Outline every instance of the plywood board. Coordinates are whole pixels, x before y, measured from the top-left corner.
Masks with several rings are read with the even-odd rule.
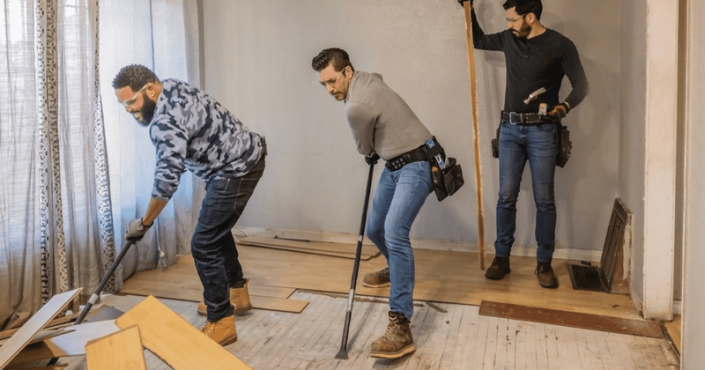
[[[35,334],[43,328],[65,307],[80,293],[82,287],[74,290],[56,295],[53,297],[18,330],[0,349],[0,369],[7,365],[27,344]]]
[[[177,314],[168,308],[154,297],[150,296],[116,320],[117,325],[124,329],[135,325],[139,327],[143,345],[176,370],[209,369],[225,369],[242,370],[251,368],[201,332]]]
[[[626,319],[581,313],[555,310],[487,301],[483,301],[480,306],[480,315],[490,316],[556,325],[624,334],[657,338],[663,338],[659,323],[655,321]]]
[[[134,326],[98,339],[88,342],[85,347],[87,368],[90,370],[146,370],[146,366],[143,349],[138,326]]]

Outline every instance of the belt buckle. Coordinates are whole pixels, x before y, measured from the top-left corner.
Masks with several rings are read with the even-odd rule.
[[[509,122],[511,125],[515,125],[523,123],[522,121],[522,117],[521,113],[511,112],[509,114]],[[518,120],[514,120],[514,117],[518,117]]]

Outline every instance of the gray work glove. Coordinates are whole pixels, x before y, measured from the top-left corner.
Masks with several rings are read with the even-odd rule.
[[[142,223],[142,219],[136,219],[131,221],[129,225],[125,235],[125,239],[129,242],[134,243],[141,240],[146,233],[152,225],[146,225]]]

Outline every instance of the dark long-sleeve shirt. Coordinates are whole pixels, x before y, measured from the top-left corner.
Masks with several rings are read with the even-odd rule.
[[[504,111],[512,112],[533,113],[537,112],[539,103],[546,103],[551,107],[561,102],[559,96],[560,85],[564,76],[568,77],[572,87],[571,91],[564,101],[573,109],[588,95],[589,85],[576,48],[571,40],[554,30],[548,29],[542,34],[529,39],[516,37],[510,29],[498,33],[486,35],[478,23],[474,10],[472,11],[473,41],[475,49],[502,51],[505,55],[507,69]],[[529,105],[524,104],[524,100],[532,93],[543,86],[547,91]]]

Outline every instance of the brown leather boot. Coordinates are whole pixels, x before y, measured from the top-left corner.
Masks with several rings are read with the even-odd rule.
[[[364,275],[362,282],[363,286],[368,287],[374,288],[378,288],[385,287],[390,285],[390,281],[389,268],[385,268],[385,269],[375,272],[368,273]]]
[[[538,261],[535,273],[541,286],[545,288],[557,288],[559,284],[551,265],[551,262],[543,263]]]
[[[235,316],[233,315],[221,319],[214,323],[207,321],[201,331],[207,336],[219,344],[223,346],[233,343],[237,341],[237,331],[235,321]]]
[[[486,278],[494,280],[500,280],[504,278],[508,274],[511,272],[510,265],[510,261],[509,257],[495,257],[492,262],[491,266],[487,269],[485,274]]]
[[[242,288],[230,288],[230,300],[232,304],[236,307],[235,312],[237,314],[243,313],[252,309],[248,288],[249,277]],[[198,305],[197,310],[198,314],[205,316],[207,313],[207,309],[205,304],[202,300]]]
[[[393,312],[389,311],[389,323],[385,333],[382,337],[373,342],[371,348],[371,357],[393,359],[398,358],[410,353],[414,352],[416,348],[414,344],[410,327],[410,321],[401,313]]]

